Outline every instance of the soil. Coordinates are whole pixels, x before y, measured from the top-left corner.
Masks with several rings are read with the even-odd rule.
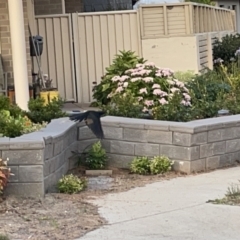
[[[0,240],[2,235],[7,235],[10,240],[25,240],[29,239],[34,240],[73,240],[80,237],[93,230],[107,223],[98,213],[97,207],[91,204],[87,203],[87,200],[109,193],[127,191],[133,188],[145,186],[147,184],[159,181],[168,180],[177,177],[185,177],[186,175],[174,172],[170,172],[164,175],[145,176],[130,174],[128,170],[116,169],[112,169],[114,174],[106,179],[111,179],[111,183],[106,188],[96,187],[90,187],[78,194],[68,195],[67,194],[51,193],[46,194],[45,199],[19,198],[9,197],[0,199]],[[89,178],[84,175],[84,169],[78,168],[69,172],[79,176]],[[99,177],[99,179],[104,179],[104,177]]]

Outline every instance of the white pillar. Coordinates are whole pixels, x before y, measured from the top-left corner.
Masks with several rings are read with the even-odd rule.
[[[29,99],[28,77],[27,60],[26,50],[25,33],[24,23],[23,6],[22,0],[8,0],[9,15],[10,27],[11,40],[12,50],[13,70],[14,78],[15,96],[16,102],[22,110],[28,110],[28,106],[27,106]]]

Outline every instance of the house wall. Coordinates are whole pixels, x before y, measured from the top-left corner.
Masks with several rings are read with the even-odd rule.
[[[82,12],[84,11],[83,0],[65,0],[65,12],[67,13]]]
[[[10,26],[9,17],[8,6],[8,2],[5,0],[0,0],[0,12],[1,16],[0,21],[0,40],[1,52],[3,63],[3,67],[5,72],[8,72],[8,83],[13,83],[13,69],[12,54],[11,41]],[[25,25],[26,47],[27,58],[28,74],[28,79],[30,83],[32,79],[31,74],[31,62],[30,53],[29,40],[28,21],[27,0],[23,0],[24,21]]]
[[[34,0],[34,6],[35,14],[38,15],[58,14],[61,14],[62,12],[62,0]]]

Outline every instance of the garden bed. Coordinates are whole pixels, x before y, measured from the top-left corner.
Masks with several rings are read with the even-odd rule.
[[[129,168],[129,165],[135,156],[155,156],[164,155],[174,161],[173,169],[185,173],[197,172],[214,169],[222,167],[234,165],[240,158],[240,115],[222,117],[184,123],[115,117],[103,117],[102,122],[105,138],[102,143],[108,155],[109,159],[108,165],[111,167],[124,168]],[[4,159],[9,158],[9,165],[15,175],[10,177],[10,181],[6,189],[6,193],[18,195],[33,196],[44,196],[68,170],[74,168],[77,160],[73,155],[72,151],[77,151],[81,152],[88,146],[98,140],[95,137],[84,123],[78,125],[67,118],[54,119],[53,121],[40,131],[28,134],[13,139],[7,138],[1,138],[0,145],[0,150]]]

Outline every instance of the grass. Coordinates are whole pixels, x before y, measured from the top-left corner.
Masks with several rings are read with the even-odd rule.
[[[207,201],[207,203],[219,204],[232,205],[236,206],[240,206],[240,188],[239,184],[232,184],[228,189],[226,193],[224,198],[220,199],[210,200]]]

